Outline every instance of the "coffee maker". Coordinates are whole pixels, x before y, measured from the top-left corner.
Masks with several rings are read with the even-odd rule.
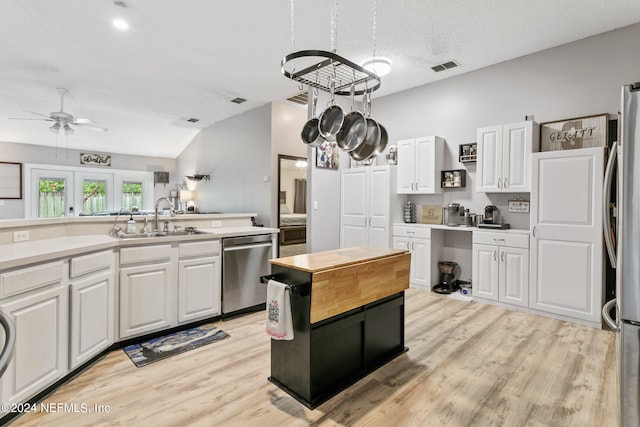
[[[493,205],[489,205],[485,207],[483,222],[483,223],[488,224],[498,224],[499,222],[499,209],[495,206]]]
[[[447,261],[439,261],[438,265],[440,272],[440,282],[432,287],[432,291],[438,293],[444,294],[448,294],[459,290],[459,286],[457,282],[455,274],[455,270],[457,266],[457,262]]]

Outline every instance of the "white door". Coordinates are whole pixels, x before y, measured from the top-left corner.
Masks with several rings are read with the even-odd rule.
[[[183,260],[179,261],[178,284],[178,323],[183,323],[214,316],[220,313],[220,257],[215,256],[211,257]]]
[[[574,150],[533,153],[531,205],[531,218],[532,234],[530,259],[531,265],[530,308],[599,323],[601,319],[600,312],[602,301],[603,272],[602,195],[604,158],[604,147]]]
[[[501,184],[503,192],[530,192],[531,161],[533,124],[532,120],[531,121],[503,125],[502,181]]]
[[[113,270],[109,270],[83,279],[71,281],[70,286],[71,307],[70,352],[70,370],[75,368],[112,344],[114,340],[114,321],[113,298],[114,276]]]
[[[416,162],[415,141],[413,138],[408,140],[401,140],[397,142],[397,194],[406,194],[415,192],[416,177]]]
[[[502,175],[502,135],[502,125],[478,128],[477,133],[477,156],[476,191],[481,192],[500,192],[502,187],[498,185],[498,180]]]
[[[416,166],[416,192],[423,194],[431,194],[436,193],[436,185],[440,186],[436,179],[436,145],[436,137],[427,137],[425,138],[419,138],[415,140]]]
[[[173,326],[172,315],[172,307],[171,292],[169,284],[171,273],[171,262],[162,263],[122,268],[120,270],[120,338],[127,337],[167,328]]]
[[[16,326],[16,339],[13,357],[2,377],[2,401],[6,403],[22,403],[67,373],[68,359],[68,291],[65,283],[31,295],[16,299],[11,302],[0,305],[0,310],[11,316]]]
[[[472,266],[472,279],[473,283],[472,290],[473,296],[498,301],[499,293],[499,275],[498,250],[497,246],[478,244],[472,245],[472,255],[473,259]]]
[[[367,191],[369,200],[368,219],[368,245],[377,247],[386,248],[390,248],[390,237],[391,233],[390,226],[389,208],[390,200],[390,168],[386,166],[369,167],[369,179]]]
[[[355,169],[342,169],[341,179],[341,247],[349,247],[366,245],[368,241],[367,235],[368,225],[367,213],[368,205],[368,199],[367,195],[368,185],[367,168],[357,168]]]
[[[499,275],[499,301],[528,308],[529,270],[529,250],[521,248],[501,247],[499,253],[500,262]]]

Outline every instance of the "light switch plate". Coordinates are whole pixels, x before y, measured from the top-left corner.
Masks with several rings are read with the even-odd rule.
[[[511,213],[529,213],[530,211],[530,203],[529,201],[521,200],[510,200],[508,203],[508,211]]]

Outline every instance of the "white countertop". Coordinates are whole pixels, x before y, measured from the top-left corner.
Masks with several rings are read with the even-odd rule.
[[[394,223],[393,226],[404,226],[426,228],[446,230],[450,231],[471,232],[494,232],[512,234],[529,234],[529,229],[491,229],[475,227],[461,226],[453,227],[445,225],[439,224],[432,224],[410,223]]]
[[[154,237],[147,237],[131,239],[118,239],[104,234],[60,237],[0,245],[0,271],[5,269],[72,256],[94,251],[123,246],[129,246],[145,244],[155,244],[164,242],[191,241],[250,235],[279,233],[278,228],[256,227],[246,226],[248,227],[223,227],[198,230],[207,233],[189,235]]]

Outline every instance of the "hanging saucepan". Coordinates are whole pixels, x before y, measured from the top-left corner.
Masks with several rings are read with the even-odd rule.
[[[365,93],[363,100],[365,107],[365,112],[367,128],[365,137],[362,143],[352,151],[349,153],[352,159],[358,161],[362,161],[372,157],[380,142],[381,133],[379,125],[376,121],[369,117],[370,107],[370,94]]]
[[[301,138],[303,142],[307,145],[311,147],[316,147],[320,145],[324,140],[319,131],[319,119],[315,117],[316,113],[316,106],[317,102],[318,92],[317,88],[314,88],[312,95],[312,109],[311,114],[312,118],[305,123],[301,132]]]
[[[376,157],[381,154],[383,153],[386,148],[388,141],[388,134],[386,129],[383,125],[378,122],[377,122],[380,129],[380,141],[377,147],[371,157]]]
[[[319,124],[318,126],[320,135],[327,141],[336,141],[336,136],[342,126],[345,115],[341,107],[335,104],[335,78],[330,78],[331,100],[331,105],[324,110],[319,119]]]
[[[338,147],[348,152],[352,151],[362,143],[366,135],[367,128],[365,116],[360,112],[354,109],[355,84],[351,86],[351,110],[344,118],[342,126],[336,136],[336,140]]]

